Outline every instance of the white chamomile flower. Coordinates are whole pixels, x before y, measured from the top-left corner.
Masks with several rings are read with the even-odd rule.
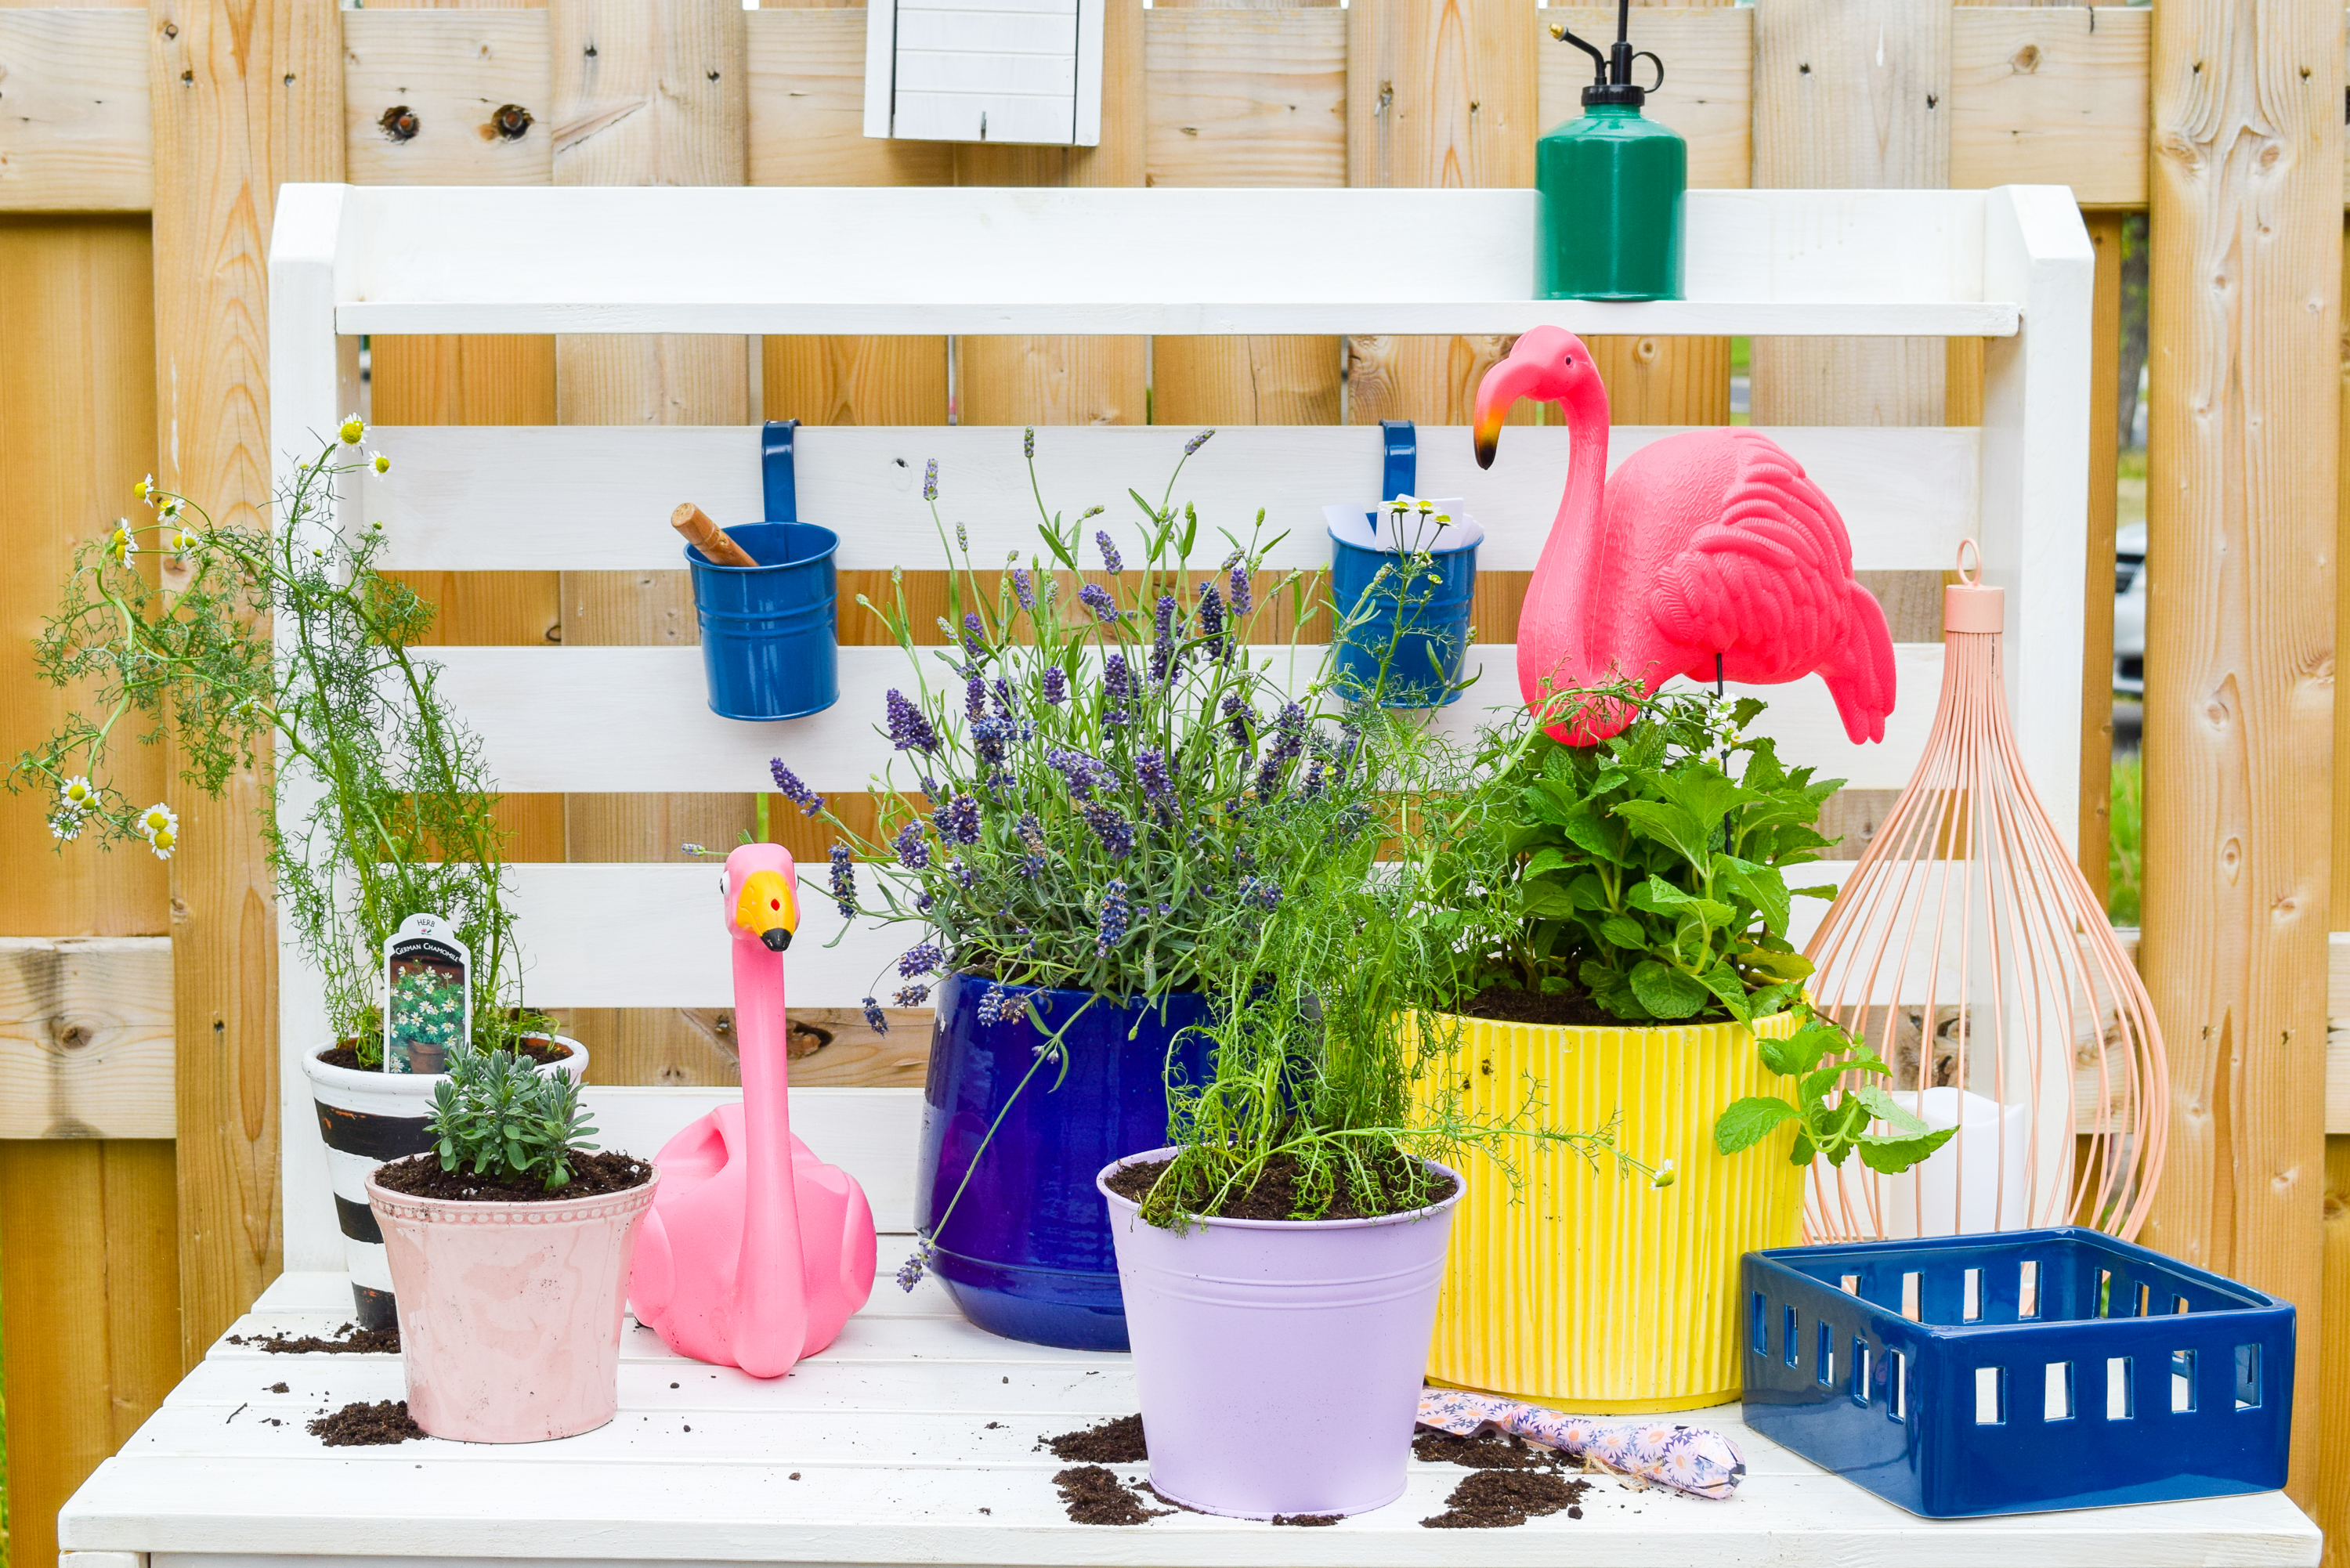
[[[338,436],[343,443],[348,445],[358,445],[365,434],[365,424],[357,412],[348,416],[338,429]]]
[[[372,456],[371,464],[373,471],[379,474],[388,473],[390,464],[388,456],[379,452]]]
[[[176,815],[165,804],[160,802],[141,811],[135,821],[138,830],[151,841],[159,835],[175,835],[179,825]]]
[[[1652,1177],[1652,1186],[1659,1189],[1671,1186],[1676,1179],[1674,1162],[1669,1157],[1660,1162]]]
[[[159,515],[167,520],[176,518],[181,510],[181,502],[176,498],[167,498],[156,505]]]
[[[149,836],[148,840],[156,857],[160,860],[169,860],[172,857],[176,845],[176,832],[166,828]]]
[[[169,535],[169,545],[174,555],[183,556],[201,543],[201,536],[183,527],[175,530]]]
[[[47,824],[54,837],[61,841],[71,842],[78,837],[84,826],[84,818],[78,812],[60,809],[50,815]]]
[[[130,557],[137,554],[137,543],[126,519],[119,519],[106,543],[106,552],[119,562],[127,563]]]
[[[99,794],[86,775],[76,775],[65,780],[59,786],[61,808],[78,814],[87,810],[96,804]]]
[[[151,472],[134,485],[134,496],[140,500],[152,505],[156,488]]]

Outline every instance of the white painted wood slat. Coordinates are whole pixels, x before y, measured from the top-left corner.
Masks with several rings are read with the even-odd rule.
[[[376,427],[369,441],[392,461],[388,475],[366,474],[356,517],[387,526],[386,565],[411,570],[683,570],[682,547],[666,522],[679,501],[692,499],[723,525],[758,520],[764,512],[757,427]],[[798,514],[842,535],[836,564],[846,570],[940,566],[943,545],[920,492],[927,462],[939,462],[941,516],[966,525],[980,566],[1040,554],[1039,518],[1016,427],[803,428],[794,441]],[[1975,429],[1774,428],[1768,432],[1804,465],[1844,515],[1859,570],[1946,569],[1978,526],[1981,432]],[[1197,553],[1211,565],[1224,554],[1221,530],[1246,537],[1261,507],[1266,537],[1286,535],[1266,557],[1275,568],[1326,566],[1330,556],[1322,507],[1378,499],[1382,449],[1376,427],[1226,427],[1184,464],[1173,499],[1195,504],[1204,524]],[[1554,523],[1569,467],[1565,427],[1510,427],[1492,471],[1478,469],[1466,427],[1419,429],[1418,494],[1459,498],[1489,532],[1479,556],[1482,570],[1531,570]],[[1048,504],[1072,517],[1096,503],[1111,509],[1102,520],[1135,557],[1141,523],[1129,487],[1157,500],[1193,430],[1142,426],[1039,431],[1036,480]],[[1617,426],[1611,434],[1610,468],[1675,430]]]
[[[2007,336],[2017,330],[2016,302],[1982,296],[1983,192],[1692,191],[1687,203],[1688,299],[1631,306],[1533,299],[1536,193],[1530,191],[772,188],[502,189],[351,188],[336,265],[339,332],[603,331],[1200,333],[1255,332],[1511,332],[1545,321],[1611,332]],[[1101,266],[1103,235],[1148,233],[1154,241]],[[693,236],[651,254],[622,236]]]
[[[897,647],[839,649],[840,701],[819,714],[788,722],[723,720],[708,710],[701,649],[671,647],[492,648],[429,649],[444,698],[482,737],[491,775],[507,791],[564,793],[754,790],[767,788],[769,759],[778,756],[818,791],[864,790],[894,761],[896,787],[915,789],[918,773],[878,729],[888,689],[913,690],[917,666]],[[1939,643],[1896,646],[1900,697],[1882,743],[1854,744],[1846,739],[1824,684],[1815,680],[1752,691],[1772,704],[1754,729],[1778,739],[1783,758],[1862,788],[1898,788],[1919,757],[1938,698],[1943,649]],[[1437,732],[1466,740],[1517,706],[1516,647],[1471,647],[1464,665],[1480,681],[1434,722]],[[1324,649],[1308,646],[1256,649],[1276,681],[1295,692],[1315,679]],[[951,677],[931,649],[920,649],[920,678],[935,690]]]

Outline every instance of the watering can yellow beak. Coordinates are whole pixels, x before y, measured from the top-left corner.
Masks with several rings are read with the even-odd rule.
[[[795,888],[782,874],[770,870],[758,870],[744,878],[734,912],[734,924],[744,933],[756,936],[768,950],[780,953],[788,948],[798,921]]]

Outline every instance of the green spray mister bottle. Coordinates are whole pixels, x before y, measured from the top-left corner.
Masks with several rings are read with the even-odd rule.
[[[1559,24],[1549,28],[1553,36],[1584,50],[1594,61],[1596,79],[1581,92],[1585,113],[1538,140],[1536,181],[1542,202],[1537,274],[1541,296],[1553,299],[1658,300],[1682,296],[1682,214],[1687,163],[1686,142],[1676,131],[1643,117],[1644,99],[1663,85],[1664,63],[1651,51],[1634,51],[1627,39],[1629,0],[1619,0],[1618,36],[1607,55]],[[1654,62],[1657,79],[1645,88],[1631,82],[1634,61],[1641,57]]]

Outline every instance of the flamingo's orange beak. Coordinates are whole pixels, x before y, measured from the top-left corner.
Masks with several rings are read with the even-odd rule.
[[[743,883],[734,913],[734,924],[742,932],[757,937],[768,950],[780,953],[788,948],[798,921],[795,890],[789,879],[775,871],[764,869],[751,873]]]
[[[1544,372],[1544,366],[1533,357],[1522,357],[1514,353],[1493,365],[1480,381],[1474,403],[1474,451],[1480,469],[1490,469],[1494,458],[1503,424],[1517,400],[1534,392]]]

